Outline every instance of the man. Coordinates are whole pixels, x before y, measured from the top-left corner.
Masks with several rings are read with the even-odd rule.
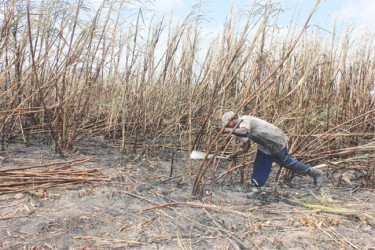
[[[242,116],[239,118],[235,116],[233,111],[228,111],[222,117],[222,126],[228,125],[224,129],[224,133],[231,133],[239,137],[244,142],[239,150],[227,158],[232,159],[236,159],[236,157],[248,151],[250,147],[250,141],[253,141],[259,145],[256,155],[251,183],[252,187],[252,192],[246,196],[249,198],[257,198],[260,193],[260,188],[264,185],[268,178],[271,171],[272,163],[275,162],[284,167],[298,174],[311,176],[314,180],[314,184],[318,186],[322,186],[323,176],[323,171],[315,169],[295,159],[290,155],[286,146],[287,142],[287,137],[281,129],[265,121],[255,117],[247,115]],[[223,129],[220,126],[218,130]]]

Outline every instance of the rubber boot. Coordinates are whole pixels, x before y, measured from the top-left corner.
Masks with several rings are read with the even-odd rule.
[[[323,172],[321,170],[312,168],[310,167],[307,172],[307,175],[313,178],[314,180],[314,185],[318,187],[321,187],[323,183]]]

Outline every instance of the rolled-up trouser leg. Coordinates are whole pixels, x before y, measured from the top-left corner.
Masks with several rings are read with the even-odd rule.
[[[274,163],[274,159],[272,156],[265,153],[259,150],[257,150],[256,159],[255,157],[254,165],[253,174],[251,182],[253,186],[260,187],[264,185],[268,178],[271,171],[272,165],[273,161]]]
[[[285,148],[278,153],[273,155],[275,162],[276,162],[280,165],[298,174],[304,175],[308,174],[309,170],[310,167],[307,165],[293,158],[289,153],[287,148]]]

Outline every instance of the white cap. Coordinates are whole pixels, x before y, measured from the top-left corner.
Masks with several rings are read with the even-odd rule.
[[[222,117],[222,126],[225,126],[229,120],[230,119],[233,117],[234,118],[235,118],[237,117],[233,115],[236,114],[232,111],[227,111],[229,112],[224,113]]]

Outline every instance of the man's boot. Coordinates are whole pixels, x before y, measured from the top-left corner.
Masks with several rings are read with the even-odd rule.
[[[259,197],[261,194],[261,189],[257,187],[253,186],[250,193],[249,193],[245,196],[249,199],[255,199],[259,198]]]
[[[307,172],[307,175],[313,178],[314,180],[314,185],[318,187],[321,187],[323,183],[323,172],[321,170],[312,168],[310,167]]]

